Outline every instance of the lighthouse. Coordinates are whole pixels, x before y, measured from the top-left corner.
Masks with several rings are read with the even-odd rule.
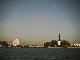
[[[60,33],[58,37],[59,37],[58,44],[59,47],[61,45],[61,41],[60,36],[61,38]]]

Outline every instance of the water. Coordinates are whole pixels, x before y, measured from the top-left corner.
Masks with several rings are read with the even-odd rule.
[[[0,48],[0,60],[80,60],[80,48]]]

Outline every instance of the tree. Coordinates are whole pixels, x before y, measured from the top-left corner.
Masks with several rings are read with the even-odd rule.
[[[51,47],[55,46],[55,41],[53,39],[51,42]]]
[[[44,42],[44,47],[46,47],[50,46],[50,42],[46,42],[45,44]]]
[[[70,43],[68,41],[64,40],[61,41],[61,46],[64,46],[62,47],[66,46],[70,46]]]
[[[52,40],[51,43],[51,47],[52,47],[56,45],[57,45],[57,41],[56,40]]]
[[[2,41],[2,46],[4,47],[8,47],[8,43],[6,41]]]

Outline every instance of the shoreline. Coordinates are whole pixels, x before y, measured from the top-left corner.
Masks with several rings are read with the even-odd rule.
[[[16,48],[14,49],[19,48],[80,48],[80,47],[0,47],[1,48]]]

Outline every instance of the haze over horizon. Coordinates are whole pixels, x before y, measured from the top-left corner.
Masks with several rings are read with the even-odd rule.
[[[4,40],[8,41],[9,44],[13,43],[12,42],[12,40],[16,39],[16,38],[20,40],[21,44],[41,44],[47,41],[56,40],[58,40],[58,37],[57,37],[60,32],[61,36],[62,41],[63,40],[67,40],[72,43],[80,43],[80,36],[79,38],[80,34],[80,0],[0,0],[0,9],[1,7],[0,11],[1,15],[0,13],[0,40]]]

